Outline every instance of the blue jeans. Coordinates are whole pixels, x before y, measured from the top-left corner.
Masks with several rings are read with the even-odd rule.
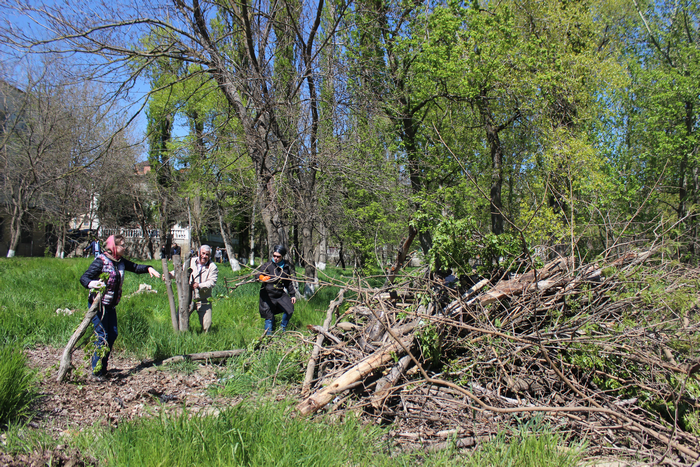
[[[274,314],[272,319],[266,319],[264,325],[264,330],[267,335],[271,335],[275,324]],[[286,313],[282,313],[281,328],[282,332],[284,332],[292,316]]]
[[[108,306],[102,305],[102,313],[99,312],[93,317],[92,322],[96,337],[95,345],[97,349],[103,348],[105,344],[109,347],[104,357],[100,357],[97,352],[93,355],[91,363],[93,374],[100,375],[106,374],[109,357],[114,343],[118,335],[117,322],[117,314],[114,306]],[[97,365],[101,360],[101,368],[96,372]]]

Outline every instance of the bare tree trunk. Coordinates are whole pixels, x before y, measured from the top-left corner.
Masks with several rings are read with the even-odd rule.
[[[269,178],[258,192],[261,198],[263,205],[261,213],[267,236],[267,245],[268,251],[264,254],[261,250],[261,257],[271,257],[272,249],[275,245],[281,244],[285,246],[289,246],[289,239],[287,229],[284,224],[279,205],[275,201],[276,196],[273,178]]]
[[[275,230],[272,223],[272,217],[270,211],[266,208],[261,209],[261,215],[266,232],[267,242],[267,251],[262,251],[263,245],[261,244],[261,249],[260,253],[261,259],[261,263],[265,263],[265,258],[269,258],[270,256],[272,245],[276,244],[275,243],[275,238],[273,237],[273,233]]]
[[[167,294],[171,313],[171,320],[174,332],[175,331],[176,333],[179,329],[179,322],[178,315],[176,309],[173,290],[172,289],[170,276],[168,268],[167,257],[168,256],[161,258],[162,268],[162,276],[165,281]],[[168,249],[170,247],[169,243],[165,243]]]
[[[146,216],[144,214],[141,202],[137,197],[132,204],[135,213],[139,221],[142,230],[142,234],[146,240],[146,243],[148,251],[148,259],[155,259],[155,253],[152,240],[149,232],[148,232]]]
[[[160,221],[160,244],[165,246],[165,251],[166,257],[161,259],[162,263],[163,273],[166,283],[173,329],[175,332],[179,331],[179,324],[178,313],[175,302],[168,267],[167,257],[170,255],[172,244],[172,236],[170,230],[169,219],[168,215],[169,211],[169,200],[167,195],[161,194],[161,201],[159,209]],[[176,272],[177,269],[175,267],[174,272]]]
[[[10,240],[7,254],[7,258],[11,258],[15,256],[16,250],[19,243],[20,236],[21,232],[21,224],[24,214],[23,210],[22,210],[16,206],[13,207],[13,212],[10,223]]]
[[[308,221],[304,221],[302,225],[302,259],[304,267],[304,278],[305,282],[304,287],[304,297],[309,298],[314,294],[315,290],[316,270],[314,257],[316,248],[314,247],[313,236],[313,227],[312,223]]]
[[[189,282],[189,269],[183,271],[183,267],[180,255],[174,255],[173,259],[175,279],[178,291],[178,307],[179,325],[178,330],[181,332],[188,331],[189,327],[191,292]]]
[[[336,266],[340,265],[342,269],[346,269],[344,254],[344,246],[343,242],[340,243],[339,252],[339,257]]]
[[[327,263],[328,236],[328,234],[325,224],[321,223],[319,227],[320,229],[318,248],[317,255],[316,265],[317,269],[323,271],[326,269]]]
[[[220,231],[221,235],[223,239],[225,248],[228,254],[229,262],[233,272],[241,271],[241,267],[237,259],[230,242],[230,237],[227,226],[225,225],[223,211],[218,201],[216,202]]]
[[[253,207],[250,224],[250,234],[249,245],[250,249],[249,256],[249,266],[253,268],[255,261],[255,255],[254,251],[255,247],[255,214],[257,203],[253,202]]]
[[[65,240],[66,232],[66,227],[62,224],[58,233],[56,243],[56,249],[55,258],[61,258],[64,251]]]

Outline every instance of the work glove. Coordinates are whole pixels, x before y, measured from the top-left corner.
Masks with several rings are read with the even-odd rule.
[[[94,280],[89,282],[88,287],[90,289],[100,289],[106,286],[106,284],[101,280]]]
[[[262,275],[259,276],[259,280],[263,282],[266,282],[270,280],[270,276],[260,274]]]

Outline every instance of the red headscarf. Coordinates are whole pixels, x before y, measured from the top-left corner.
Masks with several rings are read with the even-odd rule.
[[[107,239],[105,243],[106,245],[106,249],[110,254],[113,257],[117,260],[119,260],[121,256],[117,256],[116,251],[116,246],[115,237],[114,235],[110,235]]]

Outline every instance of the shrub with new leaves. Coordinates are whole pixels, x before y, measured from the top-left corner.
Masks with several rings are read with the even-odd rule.
[[[518,264],[516,260],[522,252],[521,243],[517,237],[508,233],[496,235],[490,233],[482,234],[478,231],[476,221],[468,217],[461,219],[444,219],[435,226],[433,232],[433,244],[428,256],[428,261],[433,271],[450,268],[459,275],[476,273],[483,274],[488,274],[491,270],[501,268],[509,269]]]

